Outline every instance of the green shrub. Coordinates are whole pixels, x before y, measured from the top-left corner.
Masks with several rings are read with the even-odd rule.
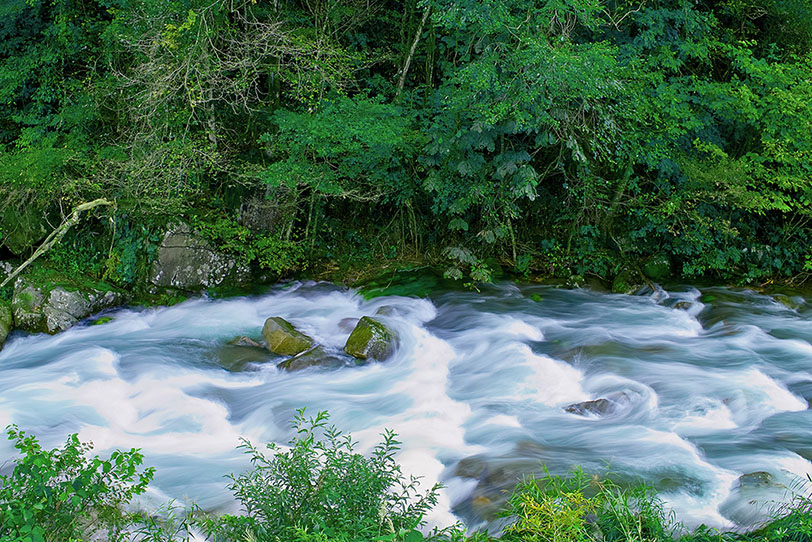
[[[368,541],[376,540],[416,542],[424,538],[416,529],[424,523],[423,515],[436,503],[438,484],[422,495],[418,490],[418,481],[403,474],[394,459],[399,444],[394,433],[388,430],[382,435],[383,441],[366,457],[354,451],[355,443],[349,436],[328,425],[328,413],[320,412],[314,417],[306,418],[303,409],[298,411],[293,423],[297,433],[287,450],[273,444],[266,445],[273,455],[266,455],[246,440],[242,446],[251,458],[253,469],[233,477],[230,489],[243,507],[244,516],[223,516],[209,526],[210,535],[228,540],[333,542]]]
[[[84,537],[100,531],[107,531],[108,541],[124,540],[124,530],[130,521],[123,508],[134,496],[144,493],[153,475],[153,468],[147,468],[139,472],[143,457],[136,448],[126,452],[114,451],[108,459],[87,456],[92,444],[80,442],[76,434],[69,436],[64,447],[51,450],[44,450],[35,437],[26,434],[15,426],[9,426],[6,433],[23,456],[15,460],[13,472],[9,475],[0,477],[0,540],[9,542],[82,541]]]
[[[502,540],[528,542],[580,542],[593,541],[614,542],[671,542],[674,538],[675,525],[671,516],[665,512],[662,501],[646,486],[640,485],[625,489],[610,481],[586,476],[581,469],[575,469],[569,477],[564,478],[547,474],[541,478],[529,478],[520,483],[508,502],[504,515],[516,517],[515,522],[506,529]]]

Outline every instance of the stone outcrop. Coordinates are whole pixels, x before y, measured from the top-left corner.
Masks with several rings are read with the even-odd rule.
[[[395,334],[381,322],[372,318],[364,316],[359,321],[347,340],[344,348],[345,352],[356,358],[364,360],[371,359],[383,361],[389,358],[394,352],[396,348],[397,338]]]
[[[21,277],[16,280],[11,306],[15,327],[32,332],[46,332],[52,334],[68,329],[81,320],[99,311],[119,305],[123,300],[122,295],[112,289],[107,289],[51,284],[43,286],[36,285]]]
[[[12,313],[10,305],[5,302],[0,301],[0,348],[1,348],[12,328],[13,320]]]
[[[197,291],[225,284],[228,281],[243,282],[248,279],[249,271],[247,267],[238,265],[234,256],[218,252],[205,240],[193,231],[188,225],[182,223],[170,226],[163,239],[151,268],[150,282],[157,286],[173,288],[188,291]]]
[[[286,356],[295,356],[313,347],[313,339],[295,329],[293,325],[280,317],[271,317],[266,320],[262,330],[262,334],[267,346],[268,350],[276,354]]]

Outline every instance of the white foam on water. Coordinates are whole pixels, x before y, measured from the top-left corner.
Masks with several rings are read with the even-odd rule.
[[[688,436],[712,433],[722,430],[732,429],[737,427],[731,411],[721,400],[698,396],[686,410],[684,417],[680,418],[672,426],[672,430],[681,435]]]
[[[528,345],[521,345],[516,352],[517,358],[533,371],[526,379],[517,383],[515,390],[517,396],[532,399],[548,406],[554,406],[587,400],[590,396],[583,389],[581,383],[583,375],[579,370],[570,365],[547,356],[534,354]]]
[[[663,451],[659,461],[672,461],[679,459],[679,463],[689,467],[691,472],[704,482],[705,491],[699,493],[684,491],[678,491],[662,495],[663,499],[667,506],[675,510],[680,518],[692,527],[702,524],[717,526],[727,525],[729,521],[719,512],[720,507],[730,495],[732,486],[738,475],[734,472],[714,465],[705,460],[695,445],[683,439],[675,433],[648,429],[643,432],[642,439],[682,452],[678,458]]]
[[[502,415],[496,415],[485,420],[484,424],[488,424],[502,426],[507,427],[522,428],[521,424],[516,416]]]
[[[471,413],[470,405],[450,399],[447,392],[449,373],[449,364],[457,355],[453,348],[446,342],[432,335],[423,328],[412,325],[398,330],[406,347],[398,354],[410,362],[410,374],[393,385],[390,392],[407,395],[413,399],[410,407],[385,421],[385,426],[396,428],[399,440],[405,443],[404,450],[396,456],[405,474],[423,477],[422,487],[427,490],[434,482],[440,480],[445,467],[439,457],[457,457],[479,453],[484,449],[466,442],[464,425]],[[425,517],[431,526],[449,525],[457,521],[451,512],[452,499],[446,490],[441,490],[437,506]],[[376,426],[353,434],[366,444],[378,441],[384,426]]]

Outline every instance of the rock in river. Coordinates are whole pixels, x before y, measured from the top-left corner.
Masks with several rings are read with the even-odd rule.
[[[53,334],[68,329],[82,319],[102,310],[119,305],[122,301],[121,294],[111,289],[89,288],[77,288],[71,285],[54,285],[38,286],[22,278],[16,279],[12,301],[12,310],[15,327],[32,332],[45,332]]]
[[[397,336],[379,320],[364,316],[359,321],[347,340],[344,349],[348,354],[359,359],[374,359],[380,361],[388,359],[395,351]]]
[[[266,321],[262,330],[262,334],[269,350],[274,353],[286,356],[295,356],[309,349],[313,346],[313,339],[295,329],[292,324],[280,317],[270,317]]]
[[[305,369],[312,367],[333,368],[341,367],[347,365],[346,361],[337,355],[328,352],[318,346],[297,355],[278,364],[277,367],[284,370],[295,371]]]

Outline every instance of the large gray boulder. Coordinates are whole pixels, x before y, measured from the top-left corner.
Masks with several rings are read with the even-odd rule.
[[[365,316],[358,321],[355,328],[347,339],[344,350],[352,356],[362,360],[373,359],[380,361],[386,360],[394,353],[397,343],[397,335],[378,320]]]
[[[228,281],[240,282],[248,278],[248,268],[238,264],[234,256],[217,251],[205,240],[196,233],[186,224],[181,223],[169,227],[157,252],[157,256],[152,265],[150,275],[150,282],[156,286],[173,288],[189,291],[196,291],[222,285]]]
[[[87,287],[81,288],[70,285],[58,285],[53,283],[46,285],[36,285],[21,277],[16,280],[11,306],[15,327],[32,332],[46,332],[52,334],[68,329],[81,320],[90,316],[96,312],[119,305],[123,300],[122,295],[113,289],[93,288]]]
[[[313,347],[313,339],[295,329],[292,324],[280,317],[271,317],[266,320],[262,330],[262,334],[268,349],[275,354],[287,356],[295,356]]]

